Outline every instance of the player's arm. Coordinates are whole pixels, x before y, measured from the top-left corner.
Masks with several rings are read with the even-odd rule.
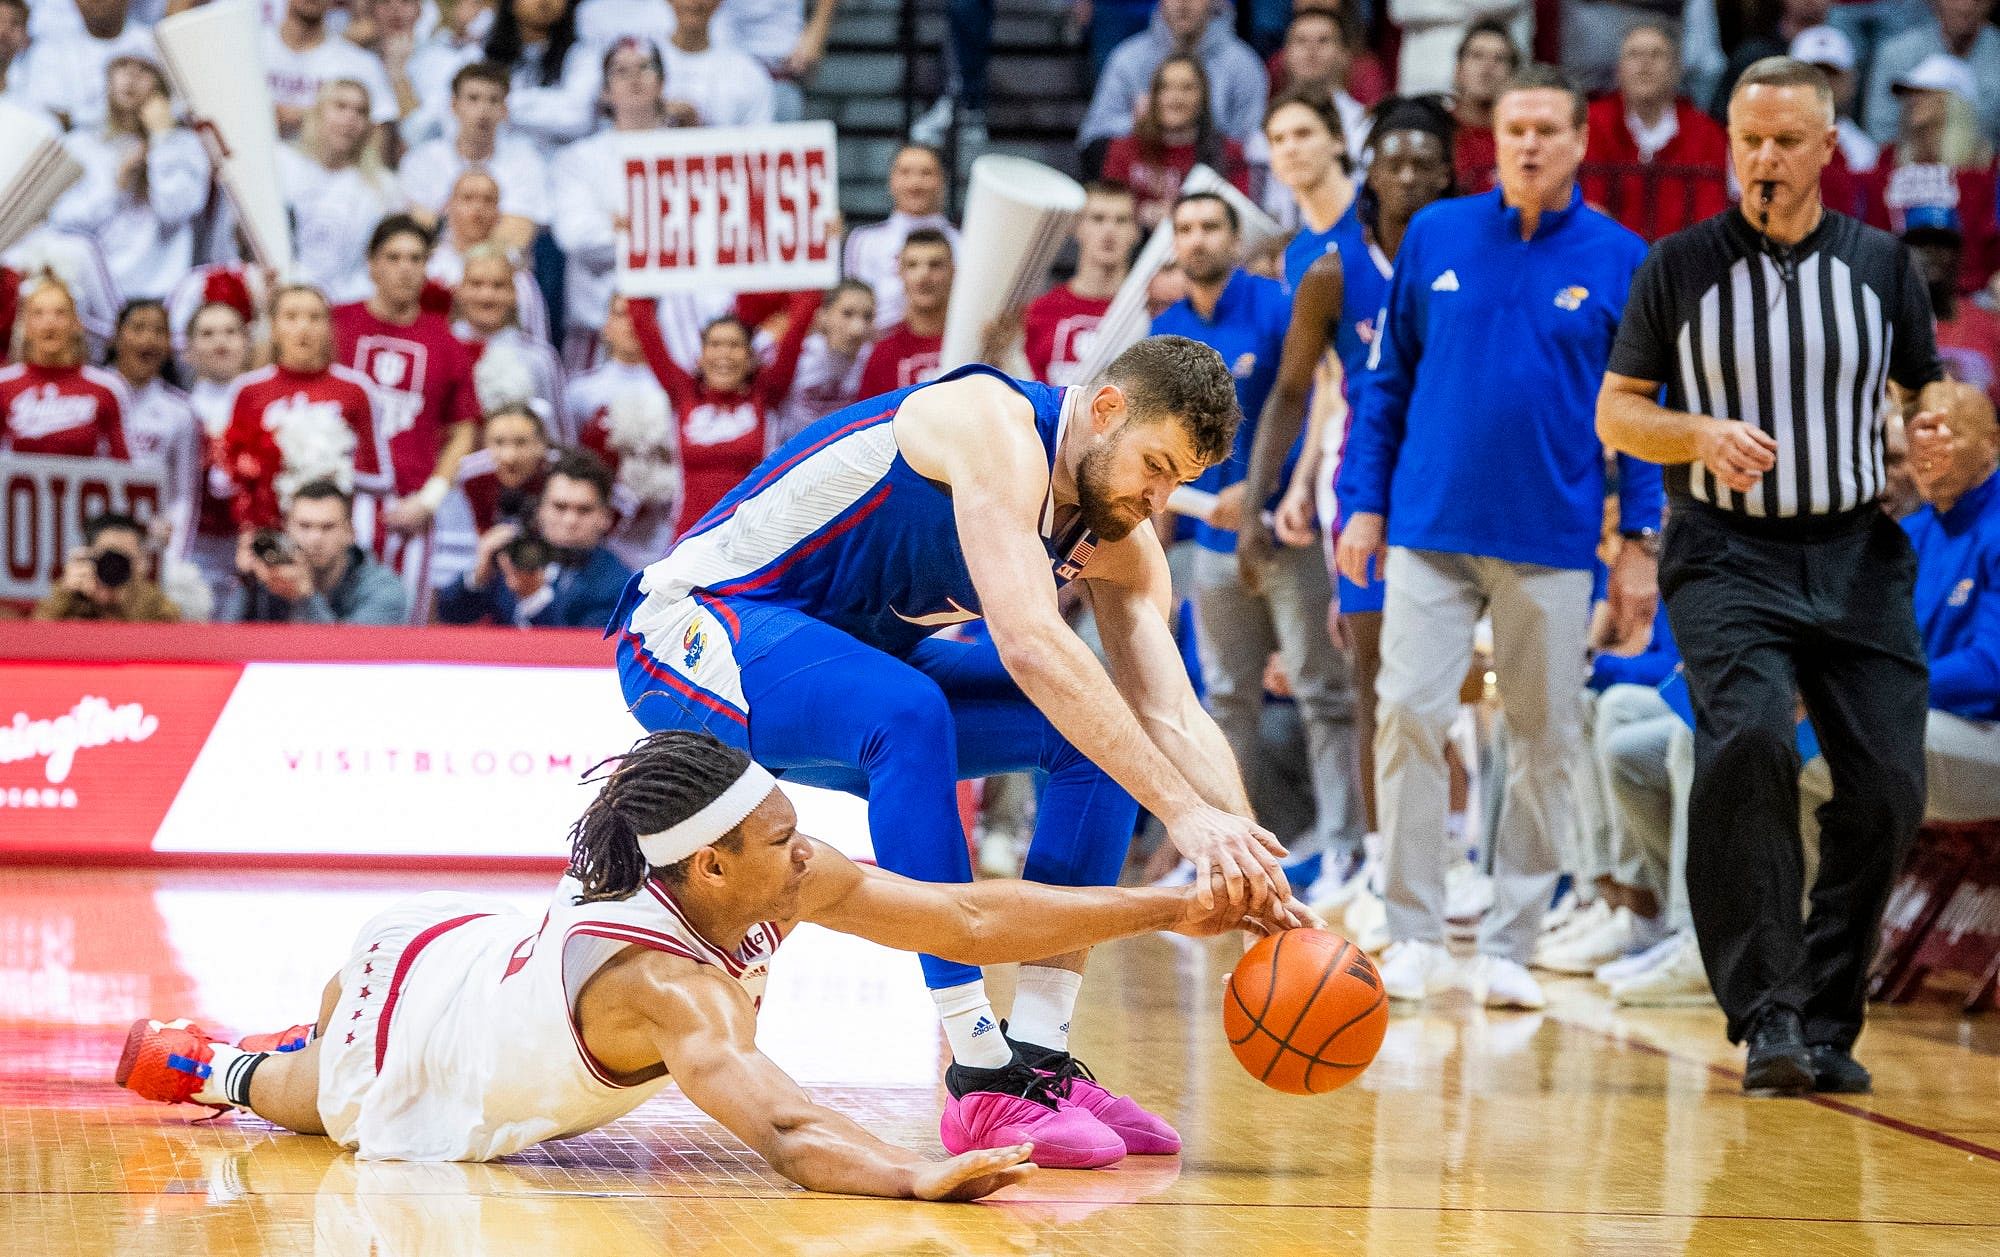
[[[1153,744],[1174,764],[1209,803],[1226,811],[1248,816],[1250,803],[1232,749],[1194,692],[1168,624],[1172,603],[1171,578],[1164,554],[1149,528],[1141,528],[1114,546],[1102,548],[1084,574],[1111,678]]]
[[[1179,848],[1198,865],[1197,885],[1207,894],[1209,867],[1222,872],[1231,899],[1240,897],[1247,876],[1254,900],[1284,883],[1272,853],[1281,850],[1268,834],[1243,818],[1219,814],[1146,735],[1097,660],[1061,617],[1037,523],[1049,477],[1046,456],[1027,416],[1027,400],[990,376],[971,378],[911,395],[896,418],[899,447],[918,472],[950,485],[961,548],[1001,660],[1015,682],[1066,739],[1164,822]]]
[[[846,1116],[815,1103],[799,1085],[756,1047],[754,1007],[739,985],[710,967],[649,951],[625,965],[617,976],[658,1058],[689,1099],[763,1157],[777,1172],[811,1191],[909,1199],[971,1200],[1021,1180],[1032,1170],[1030,1145],[979,1151],[938,1163],[878,1139]]]
[[[1261,586],[1262,567],[1272,553],[1269,531],[1262,521],[1261,506],[1275,489],[1280,469],[1304,422],[1314,374],[1328,347],[1328,332],[1344,301],[1344,280],[1339,253],[1329,252],[1313,263],[1299,283],[1283,348],[1278,376],[1262,410],[1244,478],[1244,509],[1239,520],[1237,558],[1242,579],[1253,591]],[[1307,444],[1304,463],[1311,464],[1318,458],[1317,442]]]
[[[1245,918],[1243,907],[1220,901],[1204,909],[1193,888],[1068,888],[1000,878],[966,884],[936,884],[911,880],[878,868],[860,866],[817,841],[801,893],[799,919],[901,950],[926,952],[948,960],[975,965],[1003,964],[1085,949],[1107,941],[1161,930],[1202,937],[1241,927],[1261,933],[1313,923],[1296,903],[1274,901],[1259,914]]]

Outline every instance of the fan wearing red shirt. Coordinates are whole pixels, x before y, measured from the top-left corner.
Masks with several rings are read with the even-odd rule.
[[[332,313],[337,360],[368,379],[380,395],[382,437],[388,449],[395,499],[383,510],[383,520],[394,532],[417,537],[424,532],[455,478],[457,463],[476,446],[479,409],[472,378],[474,354],[452,334],[447,317],[421,305],[432,238],[422,225],[408,215],[392,215],[376,226],[369,245],[369,273],[375,292],[367,300],[337,307]]]
[[[912,231],[899,252],[899,275],[905,291],[905,318],[887,330],[871,347],[861,373],[859,391],[861,398],[875,397],[929,379],[937,372],[940,362],[945,318],[955,271],[951,244],[943,233],[931,228]]]
[[[1621,44],[1616,71],[1617,89],[1589,105],[1586,159],[1580,173],[1584,199],[1650,242],[1705,219],[1728,208],[1728,139],[1723,128],[1685,98],[1674,95],[1681,68],[1677,47],[1663,27],[1649,24],[1633,27]]]
[[[23,362],[0,369],[0,450],[16,453],[130,459],[122,420],[130,405],[129,391],[118,374],[85,364],[85,337],[72,294],[60,280],[41,276],[24,282],[20,304]]]
[[[1131,134],[1111,140],[1103,160],[1102,177],[1132,189],[1141,228],[1149,231],[1165,218],[1180,193],[1181,185],[1196,164],[1208,165],[1247,195],[1250,175],[1241,144],[1218,133],[1210,105],[1210,82],[1199,58],[1177,53],[1166,58],[1154,72],[1144,108]]]
[[[662,337],[654,304],[650,299],[634,299],[627,303],[632,325],[649,366],[667,393],[677,418],[683,482],[675,524],[675,535],[682,535],[765,458],[767,419],[788,394],[805,340],[810,333],[822,293],[813,291],[792,294],[787,302],[788,323],[769,363],[759,366],[750,327],[738,317],[726,316],[709,323],[703,334],[699,359],[692,374],[675,362]]]
[[[1479,194],[1497,186],[1497,149],[1493,126],[1493,110],[1504,84],[1520,68],[1521,54],[1504,23],[1490,18],[1471,24],[1462,40],[1456,57],[1452,103],[1455,123],[1454,160],[1457,187],[1461,195]]]
[[[1892,87],[1901,113],[1896,141],[1883,146],[1876,167],[1861,178],[1866,191],[1866,222],[1900,236],[1910,229],[1910,212],[1951,205],[1962,225],[1962,255],[1957,288],[1962,295],[1979,291],[2000,264],[2000,230],[1996,230],[1996,178],[1993,166],[1954,164],[1946,150],[1953,109],[1970,109],[1971,75],[1960,66],[1948,66],[1948,58],[1932,57],[1906,74]]]
[[[1093,182],[1087,186],[1087,198],[1074,232],[1078,247],[1078,268],[1068,283],[1053,287],[1027,306],[1023,316],[1024,352],[1034,377],[1041,382],[1059,385],[1082,383],[1074,375],[1089,353],[1094,332],[1128,273],[1132,252],[1139,238],[1134,198],[1128,189],[1106,182]]]
[[[464,497],[476,533],[482,534],[506,520],[526,518],[546,482],[547,474],[560,455],[548,443],[546,425],[527,403],[506,404],[488,415],[483,422],[484,444],[460,463],[457,486]]]
[[[220,441],[216,462],[238,487],[231,506],[238,529],[275,527],[280,523],[279,474],[289,469],[278,435],[295,423],[343,423],[352,435],[353,484],[357,494],[385,492],[390,484],[376,410],[376,394],[361,375],[334,362],[330,306],[322,293],[308,285],[281,286],[273,295],[271,309],[272,364],[237,377],[232,386],[228,425]],[[308,480],[332,473],[329,467],[289,467],[293,476]]]

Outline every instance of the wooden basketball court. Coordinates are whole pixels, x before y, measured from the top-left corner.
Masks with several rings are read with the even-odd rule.
[[[1219,998],[1234,946],[1149,937],[1103,949],[1092,966],[1074,1047],[1102,1078],[1172,1118],[1188,1142],[1179,1159],[1130,1159],[1104,1172],[1045,1172],[983,1205],[934,1206],[811,1195],[793,1188],[672,1092],[609,1129],[490,1165],[361,1164],[321,1139],[280,1133],[249,1117],[191,1125],[196,1112],[145,1104],[109,1083],[126,1024],[137,1015],[192,1015],[239,1032],[272,1029],[306,1017],[361,921],[386,902],[445,881],[411,876],[30,870],[0,870],[0,1251],[24,1254],[674,1254],[1368,1254],[1523,1253],[1798,1255],[2000,1253],[2000,1018],[1963,1019],[1946,995],[1878,1012],[1858,1052],[1875,1073],[1876,1095],[1848,1099],[1744,1100],[1715,1011],[1618,1011],[1585,982],[1554,982],[1546,1014],[1486,1014],[1455,994],[1394,1018],[1376,1064],[1345,1091],[1305,1100],[1268,1092],[1241,1071],[1221,1037]],[[820,1096],[898,1143],[937,1150],[939,1035],[913,959],[807,928],[780,952],[762,1021],[765,1049]],[[552,877],[454,877],[451,888],[498,893],[539,915]]]

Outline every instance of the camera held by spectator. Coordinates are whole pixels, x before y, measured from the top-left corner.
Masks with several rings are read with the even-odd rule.
[[[611,505],[612,477],[600,459],[586,452],[577,451],[563,455],[551,469],[540,497],[531,503],[519,489],[502,492],[499,513],[501,521],[480,536],[471,571],[438,591],[438,617],[443,622],[461,624],[487,622],[528,627],[599,627],[609,617],[631,572],[603,545],[615,519]]]
[[[108,512],[91,517],[84,525],[84,545],[73,550],[55,587],[33,610],[33,619],[49,621],[96,620],[135,622],[174,622],[181,619],[181,612],[152,579],[146,527],[130,515]]]
[[[229,619],[238,622],[332,623],[386,625],[406,622],[408,597],[395,574],[380,564],[356,543],[352,517],[352,499],[331,480],[319,478],[300,487],[286,506],[283,530],[266,528],[243,533],[236,561],[242,585]]]

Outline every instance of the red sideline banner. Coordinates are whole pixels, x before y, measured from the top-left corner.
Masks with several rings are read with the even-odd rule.
[[[10,451],[0,455],[0,532],[4,540],[4,565],[0,565],[0,600],[31,602],[42,599],[61,574],[69,550],[82,544],[83,521],[106,510],[127,513],[146,523],[160,508],[163,474],[159,468],[112,459],[20,454]]]
[[[839,278],[835,228],[838,211],[835,130],[831,122],[819,121],[768,126],[655,130],[623,135],[620,146],[622,197],[629,225],[618,247],[618,292],[639,297],[702,290],[749,292],[807,290],[832,286]]]
[[[123,862],[192,859],[365,862],[560,861],[567,854],[566,832],[597,789],[579,780],[592,765],[629,747],[644,731],[627,712],[608,646],[597,634],[496,629],[441,631],[459,657],[438,659],[424,630],[218,625],[115,626],[0,624],[0,861],[82,858]],[[804,830],[857,857],[869,856],[865,804],[855,797],[787,785]],[[290,629],[282,650],[271,627]]]

